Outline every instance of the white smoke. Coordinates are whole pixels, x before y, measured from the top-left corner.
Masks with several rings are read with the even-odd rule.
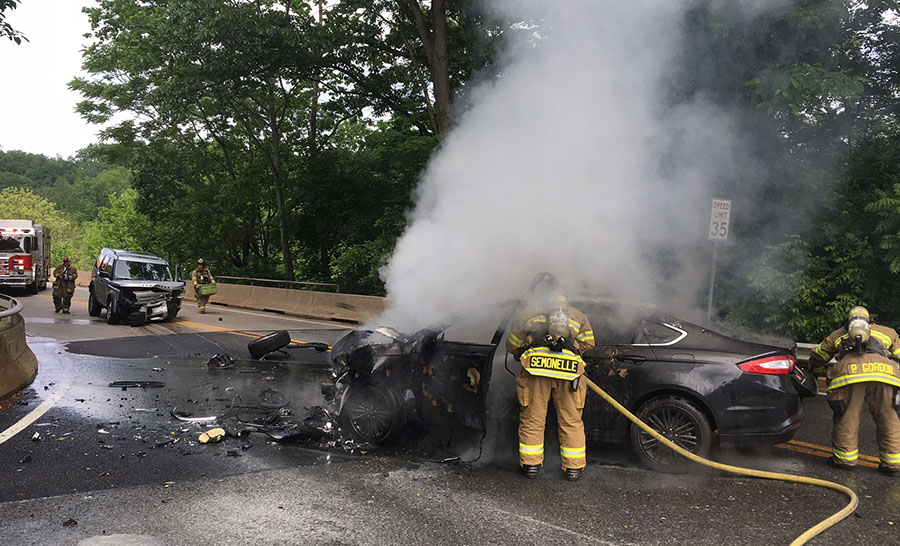
[[[539,0],[503,0],[490,3],[502,19],[521,22],[510,34],[501,77],[481,84],[472,97],[473,107],[460,118],[423,175],[409,226],[383,273],[388,293],[389,309],[382,321],[405,328],[422,326],[448,314],[479,307],[487,302],[520,297],[537,271],[550,271],[574,290],[631,301],[690,304],[706,289],[708,265],[706,234],[711,198],[710,186],[718,177],[733,176],[745,163],[738,138],[730,132],[728,114],[699,101],[673,109],[666,107],[665,97],[679,45],[681,19],[692,2],[645,0],[570,0],[562,3]],[[775,2],[759,0],[741,3],[729,16],[752,16]]]

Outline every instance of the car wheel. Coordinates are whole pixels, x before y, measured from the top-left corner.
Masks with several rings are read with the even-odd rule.
[[[119,323],[119,319],[118,315],[113,312],[112,298],[107,301],[107,323],[111,325],[115,325]]]
[[[339,422],[342,430],[348,432],[351,437],[358,442],[374,444],[385,444],[396,436],[406,424],[402,401],[393,389],[384,385],[352,385],[345,394],[339,417]]]
[[[89,316],[95,317],[100,316],[102,309],[100,305],[96,300],[92,292],[89,293],[88,308],[88,312]]]
[[[701,457],[708,456],[712,441],[712,429],[706,415],[692,403],[681,397],[669,396],[651,400],[642,405],[636,416],[665,437],[681,447]],[[631,424],[631,445],[644,466],[659,472],[676,473],[687,471],[690,467],[689,461],[635,425]]]
[[[289,333],[285,330],[275,332],[271,333],[249,342],[247,346],[251,357],[258,360],[267,354],[289,345],[291,341]]]

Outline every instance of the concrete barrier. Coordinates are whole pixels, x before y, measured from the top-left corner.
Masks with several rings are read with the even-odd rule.
[[[30,384],[34,379],[37,373],[37,359],[26,343],[25,334],[25,320],[17,313],[0,319],[0,400],[16,392]]]
[[[358,323],[364,322],[383,313],[385,305],[382,297],[257,286],[230,284],[218,282],[216,294],[210,298],[210,303],[250,309],[275,311],[291,315],[330,320],[340,320]],[[185,297],[186,301],[196,301],[192,286],[188,282]]]

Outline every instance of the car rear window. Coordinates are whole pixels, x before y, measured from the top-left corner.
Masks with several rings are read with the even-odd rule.
[[[144,280],[151,281],[168,281],[172,280],[168,267],[164,264],[133,261],[119,260],[115,263],[114,277],[118,279]]]

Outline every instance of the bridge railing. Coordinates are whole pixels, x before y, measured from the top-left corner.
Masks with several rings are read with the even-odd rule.
[[[24,306],[15,299],[6,295],[0,294],[0,399],[23,388],[32,382],[37,372],[37,359],[27,344],[24,319],[21,314]]]
[[[216,280],[228,281],[232,284],[255,286],[257,285],[278,287],[294,289],[329,289],[336,293],[340,292],[339,284],[331,283],[308,282],[302,281],[294,281],[271,279],[257,278],[239,277],[216,275]]]
[[[11,297],[4,294],[0,294],[0,321],[6,317],[14,315],[21,312],[24,306],[14,298]]]

